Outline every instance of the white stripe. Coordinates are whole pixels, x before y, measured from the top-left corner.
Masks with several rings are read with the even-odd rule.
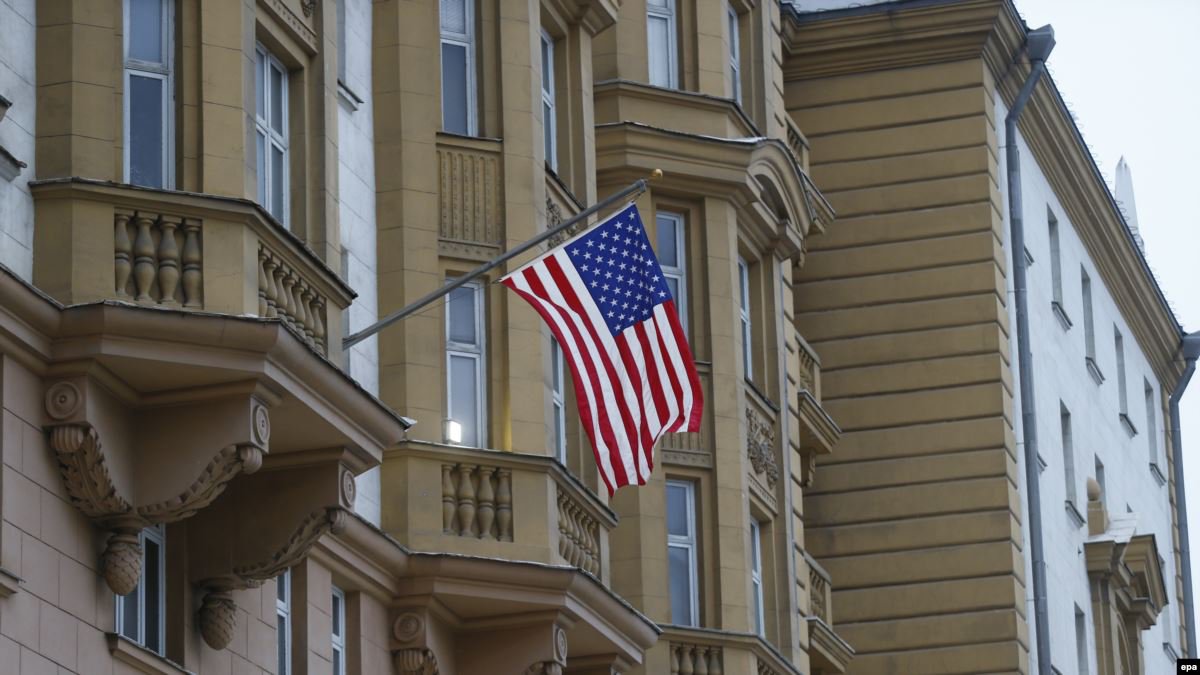
[[[603,408],[596,405],[596,397],[592,380],[583,368],[577,381],[582,383],[592,415],[592,436],[596,444],[596,451],[600,464],[600,469],[607,478],[607,484],[617,488],[618,484],[610,459],[610,453],[601,431],[600,419],[608,414]],[[536,302],[547,310],[547,314],[552,317],[560,332],[567,354],[574,360],[582,357],[583,352],[577,344],[566,322],[562,319],[561,314],[573,315],[573,311],[566,307],[565,302],[560,308],[536,295],[523,274],[510,277],[515,286],[526,293]],[[594,366],[598,372],[602,369],[598,363]],[[589,344],[589,351],[594,352]]]
[[[660,304],[655,307],[654,320],[670,353],[670,357],[667,361],[673,366],[681,385],[683,396],[683,403],[681,412],[683,421],[688,419],[692,416],[693,402],[693,393],[690,379],[678,345],[675,340],[674,332],[671,328],[670,319],[664,304]]]
[[[641,409],[638,399],[638,393],[630,381],[624,363],[612,334],[609,330],[600,310],[586,289],[586,285],[579,275],[566,252],[557,252],[552,255],[558,262],[568,282],[572,287],[595,330],[617,374],[622,395],[626,405],[625,409],[614,406],[613,411],[623,412],[632,419],[632,427],[636,430],[641,428]],[[633,456],[632,452],[625,462],[629,470],[629,475],[641,475],[633,470]],[[650,449],[641,449],[640,437],[629,439],[644,453]]]
[[[640,399],[645,416],[646,427],[652,442],[659,435],[662,425],[659,419],[659,414],[653,400],[653,393],[648,381],[648,377],[645,366],[647,364],[636,331],[636,325],[630,325],[620,335],[620,339],[625,342],[635,363],[643,364],[643,368],[638,374],[642,384]],[[637,453],[639,475],[643,481],[648,480],[650,473],[650,469],[647,454],[653,450],[643,447],[641,452]],[[638,441],[641,448],[640,427]]]
[[[643,322],[653,354],[652,362],[657,371],[659,380],[663,387],[664,397],[667,403],[668,413],[666,419],[660,422],[659,429],[653,437],[657,438],[663,428],[667,428],[679,418],[679,402],[676,398],[674,391],[670,389],[670,380],[665,361],[658,340],[656,323],[652,320]]]

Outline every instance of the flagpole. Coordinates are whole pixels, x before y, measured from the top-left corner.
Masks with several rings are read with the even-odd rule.
[[[517,256],[525,252],[595,214],[632,195],[640,194],[647,189],[648,179],[640,179],[625,188],[594,204],[568,220],[549,229],[479,266],[448,284],[441,286],[404,307],[386,316],[375,323],[343,339],[343,349],[347,349],[394,323],[411,315],[436,300]],[[652,180],[661,177],[662,171],[656,168],[651,175]]]

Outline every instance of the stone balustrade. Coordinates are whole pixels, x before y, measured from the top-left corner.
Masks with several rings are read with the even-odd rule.
[[[774,647],[757,635],[747,633],[700,628],[664,625],[660,643],[665,643],[669,650],[669,675],[723,675],[727,673],[758,673],[762,675],[799,675],[798,669],[784,658]]]
[[[809,569],[809,588],[810,608],[809,615],[819,619],[829,626],[833,626],[832,615],[832,586],[831,579],[827,571],[812,557],[805,553],[805,559]]]
[[[64,305],[109,300],[173,309],[278,318],[315,351],[340,359],[342,314],[355,294],[301,239],[283,228],[251,201],[176,191],[151,189],[76,178],[32,182],[39,236],[47,246],[35,245],[34,283]]]
[[[382,481],[396,487],[382,509],[382,525],[415,551],[447,553],[575,566],[608,583],[608,534],[616,525],[616,515],[590,490],[550,457],[409,440],[385,452]]]
[[[670,642],[670,675],[719,675],[723,672],[721,662],[722,651],[720,646],[697,645],[679,642]]]
[[[819,403],[821,399],[820,366],[820,358],[811,345],[797,332],[796,336],[800,349],[799,353],[800,361],[800,383],[803,388],[809,391]]]
[[[787,144],[789,148],[794,155],[798,163],[804,171],[808,171],[810,158],[810,146],[806,137],[800,130],[796,123],[789,117],[786,119],[787,125]]]
[[[490,139],[467,138],[443,134],[438,137],[437,151],[438,155],[439,210],[438,231],[441,247],[448,253],[471,257],[492,257],[504,242],[504,195],[502,181],[501,141]]]

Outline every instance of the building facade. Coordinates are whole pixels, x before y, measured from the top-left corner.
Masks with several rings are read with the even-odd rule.
[[[849,672],[1009,672],[1120,673],[1169,672],[1183,649],[1183,591],[1166,401],[1184,371],[1180,327],[1153,279],[1133,231],[1101,176],[1050,77],[1039,82],[1012,138],[1005,138],[1005,118],[1030,69],[1024,25],[1011,2],[791,3],[786,32],[792,56],[784,65],[787,108],[812,141],[813,175],[838,211],[838,224],[814,245],[799,278],[798,325],[823,358],[825,406],[844,429],[838,452],[819,463],[820,482],[805,496],[810,553],[825,561],[834,581],[840,631],[858,650]],[[1034,400],[1021,401],[1005,149],[1012,142],[1020,153]],[[1029,405],[1036,416],[1050,654],[1038,654],[1022,418]]]
[[[661,673],[844,673],[854,653],[833,622],[832,579],[806,546],[805,492],[813,482],[817,458],[835,453],[841,430],[822,404],[820,359],[796,326],[797,274],[814,239],[832,227],[833,212],[808,175],[809,143],[784,106],[784,17],[777,2],[513,0],[3,0],[0,4],[0,200],[2,447],[0,478],[0,671],[22,673]],[[673,289],[699,366],[706,404],[701,432],[664,438],[650,485],[606,495],[576,414],[575,390],[561,350],[534,312],[485,276],[405,320],[344,348],[346,337],[656,169],[666,174],[637,200]]]

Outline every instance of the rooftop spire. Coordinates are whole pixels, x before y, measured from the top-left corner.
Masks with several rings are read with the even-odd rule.
[[[1123,155],[1117,163],[1115,182],[1115,192],[1114,196],[1122,211],[1128,227],[1140,249],[1145,253],[1145,247],[1143,239],[1140,233],[1131,170]]]

